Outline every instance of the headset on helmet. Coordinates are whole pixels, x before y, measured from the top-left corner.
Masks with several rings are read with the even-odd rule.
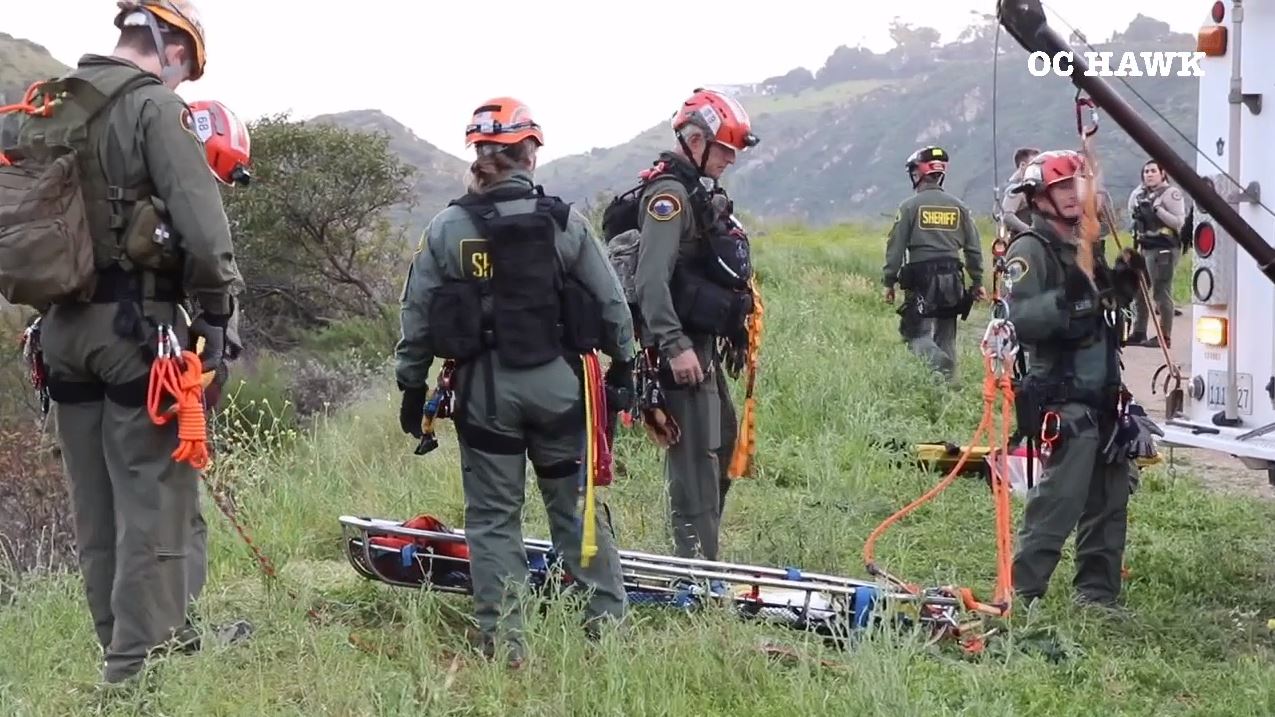
[[[251,177],[248,168],[250,164],[250,137],[247,128],[238,117],[220,102],[203,100],[190,103],[195,132],[203,142],[209,167],[216,178],[223,183],[232,186],[241,186],[249,184]]]
[[[933,174],[940,175],[938,181],[940,187],[945,178],[950,156],[944,149],[936,146],[927,146],[917,150],[907,159],[906,166],[913,188],[917,187],[923,177]]]

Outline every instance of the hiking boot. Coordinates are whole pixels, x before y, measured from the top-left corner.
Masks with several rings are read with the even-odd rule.
[[[1160,348],[1159,337],[1154,337],[1146,339],[1137,345],[1149,348]],[[1164,337],[1164,343],[1166,348],[1171,348],[1171,339],[1168,337]]]
[[[520,644],[512,642],[506,642],[503,649],[499,651],[503,655],[507,669],[511,671],[519,671],[524,667],[526,660],[525,648]],[[476,648],[483,658],[490,661],[496,660],[498,651],[492,638],[470,629],[467,636],[472,646]]]
[[[176,631],[173,636],[163,647],[168,647],[179,653],[188,655],[200,651],[204,645],[203,638],[207,636],[209,645],[223,647],[243,641],[250,637],[254,630],[251,624],[244,620],[237,620],[226,624],[211,626],[205,633],[201,633],[192,623],[188,622]]]
[[[1125,346],[1138,346],[1143,344],[1147,339],[1145,331],[1135,331],[1129,335],[1125,342]]]
[[[1132,616],[1131,611],[1111,598],[1100,598],[1077,594],[1074,599],[1074,604],[1082,609],[1096,611],[1107,617],[1119,619],[1126,619]]]

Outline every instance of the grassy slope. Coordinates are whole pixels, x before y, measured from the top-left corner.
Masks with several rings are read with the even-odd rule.
[[[457,525],[463,512],[450,424],[438,452],[419,459],[395,426],[392,387],[385,383],[350,417],[334,420],[310,440],[251,459],[245,450],[227,459],[217,475],[234,482],[243,518],[282,568],[283,580],[267,589],[250,557],[209,503],[212,567],[203,611],[213,616],[246,615],[260,627],[251,644],[170,661],[156,670],[152,690],[113,703],[94,695],[96,653],[78,579],[66,576],[29,579],[0,611],[0,714],[130,714],[143,702],[165,714],[484,714],[585,715],[686,714],[1268,715],[1275,712],[1275,673],[1266,619],[1273,616],[1271,506],[1208,494],[1185,472],[1148,471],[1132,503],[1127,602],[1137,616],[1128,622],[1111,621],[1070,607],[1070,547],[1055,579],[1055,591],[1039,615],[1016,614],[1011,638],[978,660],[926,650],[913,639],[886,635],[848,654],[823,655],[844,663],[842,670],[772,664],[752,649],[764,637],[787,641],[814,655],[822,650],[793,631],[740,623],[715,612],[690,617],[642,610],[629,637],[592,648],[577,635],[574,612],[556,609],[530,620],[532,668],[514,676],[466,657],[449,678],[450,655],[465,643],[457,616],[468,599],[395,589],[361,581],[344,563],[336,517],[343,512],[402,518],[427,510]],[[725,558],[862,575],[860,549],[876,523],[932,485],[937,477],[897,463],[869,444],[873,438],[965,439],[980,409],[976,344],[985,312],[960,327],[965,387],[950,396],[920,369],[895,338],[895,317],[878,299],[879,234],[782,230],[758,242],[767,308],[759,424],[760,476],[733,489],[726,519]],[[884,565],[920,583],[968,583],[982,596],[991,589],[993,564],[992,505],[982,483],[966,479],[884,537],[877,552]],[[624,437],[618,451],[628,468],[608,496],[624,546],[667,551],[659,456],[635,433]],[[1055,663],[1026,645],[1046,630],[1072,649],[1068,659]],[[545,536],[543,513],[531,492],[526,533]],[[318,608],[322,624],[307,621],[306,606]]]

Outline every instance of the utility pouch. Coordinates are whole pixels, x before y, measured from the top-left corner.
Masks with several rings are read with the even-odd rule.
[[[0,295],[11,304],[28,306],[41,311],[56,302],[82,300],[92,294],[94,275],[93,241],[89,229],[85,202],[81,192],[81,177],[74,150],[54,150],[49,158],[27,158],[11,152],[11,163],[0,167]]]
[[[952,318],[960,315],[968,293],[964,283],[962,266],[959,262],[940,260],[923,264],[917,267],[918,273],[914,280],[918,285],[914,290],[918,296],[918,313],[923,318]]]
[[[1017,434],[1031,440],[1037,440],[1041,433],[1046,404],[1049,400],[1045,385],[1038,378],[1027,376],[1014,382],[1014,387],[1015,396],[1014,400]]]
[[[751,294],[727,289],[689,273],[679,272],[675,281],[674,304],[680,321],[688,332],[717,336],[733,336],[745,328],[747,319],[753,308]]]
[[[156,271],[172,271],[179,267],[180,261],[177,245],[177,237],[153,201],[143,200],[134,204],[122,238],[125,254],[137,266]]]
[[[586,353],[601,347],[603,334],[603,323],[600,304],[589,289],[573,277],[568,277],[564,285],[561,296],[562,300],[563,343],[565,348],[576,353]]]
[[[478,283],[463,281],[448,281],[434,291],[427,311],[435,355],[441,358],[464,362],[478,355],[483,350],[481,295]]]

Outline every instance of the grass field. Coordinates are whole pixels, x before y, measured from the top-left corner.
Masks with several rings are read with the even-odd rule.
[[[427,511],[458,527],[463,511],[454,439],[446,423],[438,451],[421,459],[396,426],[397,396],[387,378],[360,405],[309,435],[243,447],[216,468],[213,478],[233,486],[242,519],[282,571],[278,582],[266,581],[223,517],[206,501],[212,564],[201,612],[214,620],[245,616],[258,627],[250,643],[159,662],[142,689],[113,697],[97,693],[97,650],[76,575],[3,576],[0,612],[0,714],[331,715],[1155,715],[1275,715],[1275,643],[1266,621],[1275,618],[1273,508],[1269,504],[1209,494],[1191,475],[1160,468],[1146,472],[1131,505],[1127,619],[1106,617],[1072,606],[1070,546],[1044,605],[1031,614],[1017,610],[1004,634],[980,657],[925,647],[917,636],[882,631],[848,652],[832,651],[794,631],[735,621],[719,610],[687,615],[652,609],[634,611],[631,628],[596,645],[582,638],[574,609],[560,604],[528,617],[532,660],[519,674],[456,653],[464,651],[468,599],[385,587],[356,577],[344,560],[337,516],[346,513],[403,519]],[[963,387],[951,393],[907,354],[895,333],[896,319],[875,288],[883,244],[878,234],[779,230],[757,241],[767,318],[759,389],[759,470],[756,479],[735,485],[725,515],[724,559],[864,576],[860,553],[871,528],[938,480],[874,445],[883,439],[963,441],[979,419],[981,369],[975,349],[987,317],[983,308],[960,328]],[[987,486],[969,478],[886,534],[877,557],[886,568],[922,584],[961,583],[987,596],[994,580],[993,510]],[[660,455],[636,432],[624,435],[617,451],[627,468],[607,494],[623,547],[667,552]],[[787,644],[809,657],[791,665],[772,662],[755,649],[762,640]],[[543,510],[531,489],[525,533],[546,537]],[[836,668],[818,666],[815,656],[836,662]]]

